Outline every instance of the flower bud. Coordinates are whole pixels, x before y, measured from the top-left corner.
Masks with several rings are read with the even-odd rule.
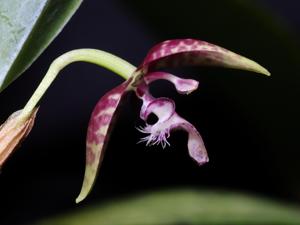
[[[35,118],[38,108],[35,108],[32,112],[30,116],[25,120],[20,120],[19,116],[22,110],[17,111],[12,114],[0,127],[0,167],[3,167],[2,166],[7,159],[12,153],[20,144],[27,136],[31,130],[33,126]]]

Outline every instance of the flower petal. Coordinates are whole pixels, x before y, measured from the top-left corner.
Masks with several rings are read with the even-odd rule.
[[[27,136],[31,130],[33,126],[36,115],[38,108],[35,108],[28,119],[24,121],[20,121],[18,118],[21,112],[21,110],[15,112],[6,120],[4,124],[1,125],[0,130],[0,167],[2,167],[4,163],[12,153],[20,144]]]
[[[112,123],[116,116],[116,112],[124,94],[126,93],[130,80],[128,80],[123,83],[110,91],[103,96],[96,105],[92,113],[88,128],[86,146],[86,165],[84,179],[81,191],[79,195],[76,200],[77,203],[83,200],[87,196],[91,189],[95,181],[97,174],[98,170],[103,159],[105,149],[109,138],[110,132],[112,128]]]
[[[190,123],[178,115],[175,111],[175,106],[174,102],[170,99],[166,98],[157,98],[147,105],[143,114],[143,120],[146,121],[150,113],[154,113],[158,117],[158,121],[154,124],[150,125],[148,124],[143,128],[139,128],[140,131],[145,134],[149,134],[147,136],[141,139],[141,142],[146,142],[146,146],[147,145],[161,144],[164,149],[166,145],[170,145],[167,140],[172,130],[182,129],[188,132],[188,147],[189,155],[200,165],[207,163],[209,159],[207,153],[204,143],[200,135],[194,126]]]
[[[162,80],[166,80],[174,84],[175,87],[179,94],[189,94],[198,88],[199,82],[195,80],[191,79],[183,79],[169,73],[163,72],[150,72],[152,73],[147,73],[144,77],[146,84],[149,84],[157,80],[164,79]]]
[[[182,118],[182,122],[178,124],[178,127],[187,131],[188,133],[188,145],[189,155],[200,165],[202,165],[208,162],[209,160],[207,152],[203,141],[201,136],[194,126],[187,121],[183,119]]]
[[[223,48],[213,44],[203,41],[192,39],[175,39],[162,42],[153,47],[149,52],[141,65],[138,70],[145,74],[151,71],[162,68],[169,67],[173,67],[189,65],[207,65],[218,66],[251,71],[267,75],[271,75],[266,69],[255,62],[249,59]]]
[[[154,106],[154,108],[162,108],[162,105],[167,102],[170,107],[172,108],[174,104],[175,103],[170,104],[170,99],[161,98],[159,99],[155,99],[151,94],[149,90],[149,84],[157,80],[164,79],[162,80],[167,80],[172,83],[173,83],[177,91],[181,94],[188,94],[192,92],[198,88],[199,82],[195,80],[189,79],[183,79],[175,76],[169,73],[163,72],[154,72],[146,74],[138,83],[138,85],[139,86],[135,87],[135,92],[138,98],[140,98],[143,102],[140,113],[141,120],[148,116],[148,113],[146,116],[146,110],[149,104]],[[162,110],[166,110],[165,108]]]
[[[158,122],[162,122],[168,120],[175,112],[175,105],[174,101],[168,98],[162,97],[154,99],[150,102],[150,103],[146,105],[147,106],[141,109],[140,118],[146,121],[148,117],[151,113],[155,114],[158,118]]]

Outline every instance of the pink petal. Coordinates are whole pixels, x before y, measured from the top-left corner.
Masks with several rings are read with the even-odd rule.
[[[175,87],[177,91],[181,94],[188,94],[197,89],[198,87],[199,82],[195,80],[189,79],[184,79],[180,78],[168,73],[164,72],[153,72],[145,75],[136,88],[136,94],[143,102],[141,109],[140,115],[141,119],[143,119],[149,115],[144,114],[148,112],[146,112],[146,108],[151,105],[158,109],[159,107],[161,108],[162,104],[166,103],[170,104],[170,100],[164,101],[164,98],[156,99],[150,94],[149,89],[149,84],[157,80],[158,80],[162,79],[167,80],[174,84]],[[174,112],[174,110],[175,105],[173,102],[170,106]]]
[[[148,104],[143,108],[141,109],[140,118],[146,121],[148,117],[151,113],[153,113],[158,117],[158,121],[165,121],[169,119],[175,112],[175,104],[171,99],[163,97],[155,99],[154,99]]]
[[[157,80],[163,79],[173,83],[177,91],[181,94],[188,94],[192,92],[198,88],[199,82],[195,80],[191,79],[183,79],[173,75],[169,73],[163,72],[150,72],[152,73],[147,73],[144,77],[146,84],[149,84]]]
[[[137,129],[148,136],[141,139],[141,142],[146,142],[146,145],[162,144],[163,149],[166,145],[170,145],[167,139],[169,138],[171,130],[182,129],[188,132],[188,147],[189,155],[200,165],[207,163],[209,159],[207,153],[204,143],[200,135],[194,126],[190,123],[178,115],[175,111],[175,103],[171,99],[165,98],[158,98],[153,100],[144,108],[142,108],[141,114],[141,118],[146,122],[148,117],[152,112],[158,117],[158,121],[154,124],[150,125],[148,124],[143,128]]]
[[[267,70],[255,62],[249,59],[223,48],[213,44],[203,41],[192,39],[176,39],[174,40],[169,40],[158,44],[151,49],[145,58],[138,70],[145,74],[148,72],[156,70],[162,68],[182,66],[205,65],[218,66],[251,71],[267,75],[271,75]]]
[[[188,145],[189,155],[200,165],[202,165],[208,162],[209,160],[207,152],[203,141],[201,136],[194,126],[188,122],[184,120],[183,122],[178,124],[178,127],[187,131],[188,133]]]
[[[123,83],[110,91],[103,96],[96,105],[92,113],[88,128],[86,146],[86,165],[84,179],[81,191],[79,195],[76,200],[76,202],[80,202],[87,196],[91,189],[95,181],[97,174],[98,170],[103,159],[105,149],[112,129],[113,121],[116,116],[118,107],[122,99],[127,90],[130,80],[128,80]]]

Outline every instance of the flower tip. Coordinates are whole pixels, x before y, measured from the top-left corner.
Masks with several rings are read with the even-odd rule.
[[[198,89],[199,83],[198,81],[191,79],[178,79],[176,86],[177,91],[181,94],[185,94],[188,95],[192,93],[194,91]]]
[[[268,76],[272,75],[271,74],[267,69],[256,62],[250,59],[243,57],[239,57],[238,59],[238,63],[241,64],[237,67],[240,69],[248,70],[249,71],[254,72]]]
[[[193,160],[195,160],[198,165],[201,166],[209,162],[209,158],[206,150],[203,144],[201,142],[201,146],[199,146],[196,148],[191,148],[188,144],[189,150],[190,156],[191,156]]]
[[[261,73],[267,76],[271,76],[271,74],[267,69],[263,68],[262,67],[262,72]]]
[[[15,112],[1,125],[0,130],[0,166],[1,168],[8,158],[12,153],[20,144],[27,136],[31,130],[33,126],[35,118],[38,108],[35,108],[27,119],[23,120],[20,120],[19,116],[21,112],[21,110]]]
[[[94,171],[95,173],[95,169],[92,169],[90,165],[87,165],[86,168],[85,172],[85,176],[84,180],[80,193],[76,199],[75,201],[77,204],[84,200],[88,195],[91,190],[92,187],[95,181],[95,176],[96,178]]]
[[[271,76],[271,73],[265,68],[259,64],[254,62],[256,64],[253,66],[254,70],[253,71],[267,76]]]
[[[75,201],[77,205],[79,203],[85,199],[85,197],[81,195],[79,195],[76,199]]]
[[[209,162],[209,159],[207,155],[206,156],[198,160],[195,159],[195,160],[199,166],[201,166]]]

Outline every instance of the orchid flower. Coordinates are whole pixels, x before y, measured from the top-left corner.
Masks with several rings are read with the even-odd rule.
[[[191,79],[183,79],[166,72],[160,71],[162,69],[183,66],[217,66],[251,71],[267,75],[271,75],[267,70],[255,62],[251,60],[218,46],[203,41],[192,39],[178,39],[165,41],[153,47],[149,52],[139,67],[135,67],[123,60],[111,54],[99,50],[87,49],[74,50],[63,55],[56,59],[52,64],[40,85],[24,108],[14,119],[20,121],[28,121],[29,118],[33,118],[35,114],[34,108],[43,94],[52,82],[60,70],[67,65],[76,61],[84,61],[97,64],[113,71],[120,75],[126,79],[123,83],[111,90],[102,97],[96,105],[92,113],[88,127],[86,145],[86,165],[84,179],[81,191],[75,202],[81,202],[89,193],[96,179],[97,173],[103,159],[104,154],[114,122],[117,116],[120,104],[126,96],[127,92],[133,91],[142,102],[142,106],[140,112],[140,118],[145,122],[145,126],[136,128],[146,136],[139,140],[147,145],[160,145],[164,148],[169,144],[168,139],[172,131],[180,129],[185,130],[188,134],[188,141],[187,145],[189,154],[193,160],[202,165],[209,161],[208,155],[202,139],[196,128],[188,121],[179,115],[175,110],[175,102],[171,99],[163,97],[156,98],[150,94],[149,86],[153,81],[160,80],[166,80],[172,83],[179,94],[189,94],[198,88],[198,81]],[[148,124],[147,120],[150,114],[156,115],[158,119],[155,124]],[[2,165],[1,152],[6,150],[1,149],[1,138],[0,141],[0,161]],[[0,135],[5,132],[0,127]]]

